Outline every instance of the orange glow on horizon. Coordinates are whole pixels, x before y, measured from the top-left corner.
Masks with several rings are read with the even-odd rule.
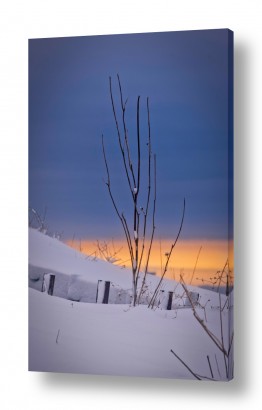
[[[222,271],[229,256],[229,246],[233,246],[232,242],[221,240],[202,240],[182,240],[177,243],[170,258],[166,278],[173,279],[179,281],[181,273],[186,282],[195,285],[199,285],[203,284],[210,285],[216,275],[217,271]],[[93,258],[107,259],[119,266],[131,267],[130,258],[127,246],[125,241],[117,240],[89,240],[67,241],[68,245]],[[160,241],[156,239],[153,243],[148,270],[150,272],[154,272],[159,276],[163,271],[167,257],[171,247],[172,240],[165,239]],[[144,268],[147,252],[149,245],[149,241],[145,241],[145,251],[141,267],[142,272]],[[229,261],[231,273],[230,275],[233,279],[233,261]],[[197,260],[197,265],[194,273],[196,262]]]

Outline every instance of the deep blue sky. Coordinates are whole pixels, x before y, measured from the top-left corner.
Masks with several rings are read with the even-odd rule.
[[[124,177],[120,160],[110,99],[108,77],[112,76],[117,104],[118,100],[116,73],[120,74],[124,96],[128,97],[127,116],[130,139],[135,135],[136,103],[137,95],[141,96],[142,139],[146,134],[146,96],[150,98],[151,129],[153,149],[157,156],[157,197],[156,234],[165,237],[174,237],[179,226],[184,196],[186,200],[186,214],[183,232],[183,239],[200,238],[226,239],[228,235],[228,156],[232,149],[228,147],[228,44],[229,32],[225,29],[163,33],[43,39],[29,40],[29,205],[41,212],[47,207],[46,219],[50,230],[63,232],[63,238],[71,238],[75,232],[76,237],[99,238],[122,236],[121,226],[116,218],[103,180],[106,176],[101,147],[101,134],[104,134],[111,174],[112,188],[118,198],[121,210],[126,210],[128,203],[121,194],[125,191]]]

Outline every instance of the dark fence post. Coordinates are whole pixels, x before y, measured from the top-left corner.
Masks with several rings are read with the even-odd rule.
[[[101,280],[98,280],[97,288],[96,297],[96,302],[97,304],[98,297],[99,287]]]
[[[171,310],[172,309],[172,305],[173,293],[174,292],[170,291],[169,290],[168,295],[167,310]]]
[[[111,282],[109,281],[98,280],[97,290],[96,295],[96,303],[108,304],[109,300],[110,286]]]
[[[104,304],[108,304],[109,297],[110,285],[110,281],[106,281],[105,283],[105,287],[103,300],[102,303]]]
[[[171,310],[172,310],[172,306],[173,296],[174,292],[172,291],[161,290],[162,298],[161,296],[159,303],[160,301],[160,306],[162,309]]]
[[[43,275],[42,281],[41,292],[45,292],[45,272]]]
[[[48,294],[52,296],[53,295],[55,280],[55,275],[51,274],[50,277],[48,292]]]

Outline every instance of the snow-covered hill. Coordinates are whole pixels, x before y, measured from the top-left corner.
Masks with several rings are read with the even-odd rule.
[[[79,295],[82,296],[82,301],[87,301],[83,289],[87,287],[91,288],[94,295],[99,280],[106,281],[110,281],[116,289],[131,290],[131,270],[127,268],[121,268],[108,262],[99,259],[93,260],[78,251],[73,249],[55,238],[50,237],[34,229],[29,229],[29,286],[34,289],[41,290],[43,282],[43,275],[46,273],[52,273],[56,275],[56,282],[54,295],[66,298],[72,289]],[[161,289],[168,291],[175,291],[177,296],[185,294],[180,284],[173,280],[165,279],[162,284]],[[213,292],[189,286],[189,290],[196,291],[201,295],[203,304],[212,296]],[[154,290],[159,281],[159,277],[148,275],[146,283],[150,293]],[[91,296],[90,303],[95,298]]]
[[[169,311],[158,308],[150,309],[143,305],[133,308],[127,304],[113,303],[107,304],[89,303],[88,298],[81,300],[81,290],[86,286],[96,291],[98,280],[111,281],[117,289],[129,289],[131,281],[131,272],[103,261],[92,261],[59,241],[30,228],[29,236],[29,370],[46,371],[157,377],[180,378],[195,378],[189,369],[201,376],[217,380],[226,380],[232,377],[232,359],[225,367],[225,359],[224,355],[194,316],[191,308],[178,309],[174,307]],[[221,322],[223,330],[224,345],[228,349],[232,339],[230,327],[232,312],[225,296],[221,296],[223,311],[219,308],[220,303],[218,294],[207,290],[195,289],[200,295],[200,304],[196,309],[204,324],[217,340],[221,341]],[[43,273],[54,273],[58,278],[57,297],[39,291]],[[174,281],[164,280],[164,290],[175,290],[175,297],[179,298],[184,289]],[[159,278],[150,276],[149,288],[153,289]],[[171,349],[186,363],[187,367],[172,353]],[[87,303],[77,303],[82,301]]]
[[[75,250],[58,240],[42,233],[35,229],[29,228],[29,265],[44,269],[46,271],[50,271],[57,272],[69,275],[80,275],[83,280],[87,280],[96,284],[98,279],[105,280],[111,280],[122,286],[127,286],[127,284],[131,279],[131,272],[127,269],[122,269],[110,263],[100,260],[91,260],[85,255],[76,250]]]

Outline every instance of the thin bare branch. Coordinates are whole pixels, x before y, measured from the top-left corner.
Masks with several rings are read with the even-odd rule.
[[[170,350],[171,352],[187,369],[197,380],[201,380],[201,379],[197,374],[192,371],[192,369],[179,357],[172,349]]]
[[[230,352],[233,344],[234,335],[234,331],[231,336],[230,343],[229,342],[228,356]]]
[[[210,371],[212,379],[214,378],[212,369],[209,356],[207,354],[207,359],[209,366]]]
[[[140,110],[140,96],[138,96],[137,103],[137,179],[137,183],[135,187],[134,188],[134,219],[133,217],[134,223],[134,231],[135,253],[135,273],[134,271],[135,279],[135,288],[137,288],[137,283],[139,271],[138,272],[139,264],[139,234],[140,214],[137,209],[138,195],[139,195],[140,185],[141,162],[140,155],[141,157],[140,148],[140,124],[139,120]]]
[[[194,315],[196,319],[203,328],[208,335],[223,354],[227,356],[228,354],[220,340],[210,331],[201,318],[197,313],[193,302],[191,298],[190,294],[182,277],[183,276],[180,276],[181,284],[187,296],[191,306]]]
[[[184,198],[183,207],[183,211],[180,226],[177,236],[174,242],[171,246],[171,248],[166,261],[163,273],[162,274],[158,284],[149,303],[148,307],[153,306],[157,295],[161,284],[166,273],[167,272],[170,259],[170,258],[175,247],[179,238],[182,228],[184,220],[185,210],[185,200]]]
[[[194,277],[194,276],[198,261],[200,253],[202,249],[202,246],[200,246],[197,256],[196,260],[192,274],[190,282],[191,285]]]
[[[222,272],[220,273],[218,285],[217,290],[217,292],[219,292],[221,284],[222,278],[223,280],[223,275],[225,271],[226,267],[228,264],[228,257],[223,268]]]
[[[109,78],[110,91],[111,103],[112,107],[117,131],[119,145],[122,156],[124,166],[126,175],[128,182],[129,187],[132,195],[133,197],[133,192],[129,174],[127,166],[125,153],[122,142],[121,135],[117,118],[114,101],[112,89],[112,81],[110,76]]]
[[[133,259],[132,245],[131,243],[129,231],[126,228],[127,225],[125,219],[122,218],[119,211],[112,193],[111,189],[111,185],[109,169],[105,151],[104,141],[103,134],[102,136],[102,145],[104,160],[106,168],[107,174],[107,181],[106,183],[111,200],[117,215],[123,227],[126,238],[128,245],[129,250],[132,261]]]
[[[217,369],[220,379],[221,379],[221,375],[219,367],[217,357],[215,353],[215,358]]]
[[[123,99],[122,88],[120,78],[118,74],[117,75],[121,102],[122,114],[122,120],[124,131],[124,137],[127,154],[129,167],[130,168],[133,184],[134,188],[136,186],[136,182],[134,172],[133,166],[132,164],[130,151],[128,139],[128,133],[126,125],[125,116],[125,115],[127,100],[126,100],[124,104]],[[133,197],[133,191],[131,186],[130,184],[130,189]]]
[[[156,201],[156,155],[154,155],[154,197],[153,204],[152,223],[152,229],[149,247],[147,254],[147,258],[146,261],[144,274],[138,299],[138,303],[139,302],[143,289],[145,282],[146,276],[148,272],[148,267],[151,253],[154,236],[155,230],[155,221]]]
[[[147,97],[147,108],[148,128],[148,140],[147,144],[148,148],[148,181],[147,196],[146,207],[144,211],[143,231],[142,248],[140,257],[139,266],[139,271],[140,271],[144,253],[145,245],[147,222],[149,207],[151,191],[151,140],[151,136],[150,119],[149,104],[149,100]]]
[[[161,273],[163,268],[162,255],[162,244],[161,237],[159,242],[160,252],[160,263]],[[174,278],[175,280],[175,276],[174,274]]]
[[[220,292],[219,294],[219,305],[220,323],[221,340],[222,348],[223,348],[222,352],[223,352],[225,368],[226,372],[226,376],[228,377],[228,365],[227,360],[228,356],[228,352],[226,352],[224,342],[223,322],[222,313],[221,296]]]
[[[127,240],[130,252],[131,259],[132,265],[133,267],[134,253],[133,248],[132,241],[130,233],[126,219],[123,213],[122,214],[122,218],[123,222],[126,232]]]
[[[137,161],[138,159],[137,168],[137,195],[138,197],[140,186],[140,181],[141,165],[141,161],[140,142],[140,96],[138,96],[137,101]]]

